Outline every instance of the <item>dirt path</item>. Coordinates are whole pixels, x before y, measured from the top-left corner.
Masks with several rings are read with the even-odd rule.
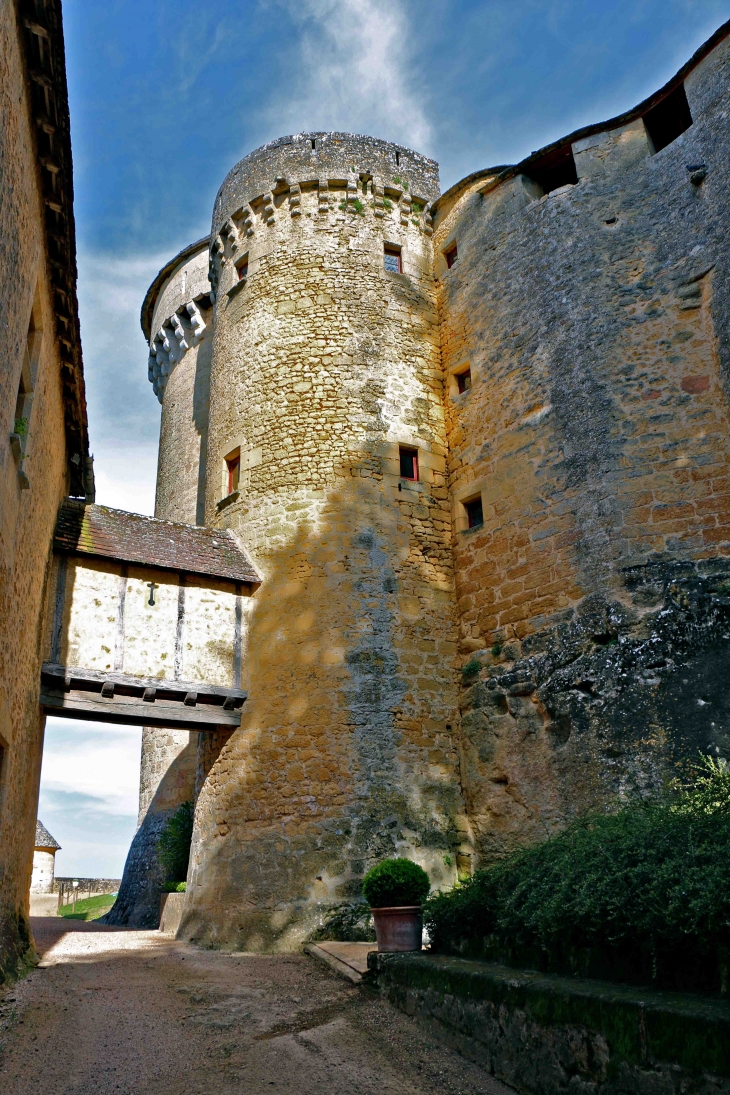
[[[510,1089],[433,1040],[412,1021],[383,1003],[371,989],[352,986],[303,955],[267,956],[201,951],[155,932],[122,931],[86,923],[39,917],[32,922],[42,966],[10,989],[0,993],[0,1091],[5,1095],[273,1095],[512,1095]]]

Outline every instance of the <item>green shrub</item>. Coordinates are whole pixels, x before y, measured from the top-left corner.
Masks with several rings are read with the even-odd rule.
[[[163,892],[170,893],[186,893],[186,882],[167,882],[163,884]]]
[[[362,903],[353,904],[345,903],[326,910],[322,923],[316,928],[310,936],[312,942],[324,941],[375,942],[376,936],[372,916],[369,907]]]
[[[522,850],[449,892],[434,895],[425,906],[425,921],[435,950],[493,958],[544,969],[697,990],[722,989],[726,986],[730,938],[730,773],[725,765],[708,760],[701,765],[693,785],[651,801],[633,801],[613,815],[593,815],[575,822],[559,835]]]
[[[158,857],[164,871],[166,882],[181,882],[186,879],[188,867],[193,826],[193,802],[189,801],[180,805],[167,821],[158,842]]]
[[[430,880],[423,868],[409,860],[402,858],[385,860],[370,869],[363,880],[362,891],[371,908],[420,905],[430,892]]]

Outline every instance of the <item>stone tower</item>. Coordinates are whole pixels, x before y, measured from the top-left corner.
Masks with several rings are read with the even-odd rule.
[[[147,292],[142,308],[141,323],[151,349],[147,374],[162,407],[155,514],[159,519],[196,524],[203,524],[209,402],[212,321],[208,261],[209,239],[204,239],[185,248],[162,268]],[[155,850],[164,825],[180,804],[194,798],[198,735],[183,730],[143,728],[142,738],[138,827],[130,849],[117,902],[106,918],[109,923],[156,927],[159,919],[159,894],[164,875]]]
[[[402,147],[344,134],[303,134],[273,142],[242,160],[227,177],[216,200],[210,240],[191,246],[161,272],[145,302],[143,325],[151,343],[150,376],[163,403],[157,514],[231,530],[251,554],[264,581],[242,609],[242,673],[249,694],[240,731],[187,741],[145,737],[140,865],[155,845],[143,835],[182,797],[196,796],[196,821],[183,934],[203,942],[290,948],[337,903],[354,899],[368,863],[397,851],[426,865],[436,886],[560,829],[570,818],[658,790],[703,754],[729,756],[730,718],[724,684],[730,644],[730,281],[727,264],[727,105],[730,39],[726,25],[659,91],[622,116],[572,133],[512,166],[475,171],[440,196],[436,164]]]
[[[247,156],[229,173],[216,200],[211,238],[210,284],[201,282],[202,245],[187,249],[159,277],[148,296],[151,377],[163,404],[156,516],[202,522],[201,497],[205,481],[205,524],[231,529],[246,544],[264,581],[248,607],[242,656],[243,685],[249,692],[240,732],[205,739],[198,751],[196,823],[183,932],[203,942],[237,940],[249,947],[290,946],[324,916],[326,907],[354,897],[366,866],[388,854],[405,853],[421,861],[438,885],[453,880],[457,859],[470,853],[453,732],[457,717],[456,630],[439,341],[432,262],[431,204],[439,195],[437,164],[413,152],[382,141],[336,133],[315,133],[280,139]],[[178,742],[164,746],[169,781]]]

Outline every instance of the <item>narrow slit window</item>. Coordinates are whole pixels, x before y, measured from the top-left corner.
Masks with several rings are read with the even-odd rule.
[[[400,153],[396,150],[395,155],[396,165],[399,166],[400,164]]]
[[[316,141],[315,139],[311,139],[311,146],[312,150],[315,150],[316,148]]]
[[[39,333],[36,323],[36,315],[40,308],[35,299],[32,309],[23,357],[23,362],[17,390],[13,428],[13,432],[19,439],[21,453],[25,454],[29,433],[30,420],[34,393],[33,377],[35,360],[37,361]]]
[[[248,254],[246,254],[236,265],[238,280],[241,281],[247,278],[248,274]]]
[[[227,492],[229,495],[235,492],[239,488],[240,474],[240,450],[226,458],[227,480]]]
[[[390,245],[386,245],[384,249],[384,267],[386,271],[399,274],[402,273],[402,258],[401,249],[395,246]]]
[[[455,243],[444,252],[444,257],[448,268],[451,269],[458,259],[458,253],[457,244]]]
[[[482,502],[481,496],[464,503],[467,518],[468,528],[474,528],[482,526],[484,522]]]
[[[468,368],[456,375],[457,386],[459,394],[462,394],[470,389],[472,385],[471,370],[472,369]]]
[[[418,452],[416,449],[400,447],[399,453],[400,461],[400,478],[411,481],[418,481]]]
[[[685,90],[684,84],[681,84],[642,117],[652,146],[653,153],[656,154],[675,140],[693,124],[691,113]]]

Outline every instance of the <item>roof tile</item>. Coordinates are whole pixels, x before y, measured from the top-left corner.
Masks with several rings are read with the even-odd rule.
[[[89,555],[173,570],[179,573],[209,576],[241,583],[258,583],[262,580],[230,531],[166,521],[103,506],[67,500],[60,509],[55,533],[54,546],[57,552]]]

